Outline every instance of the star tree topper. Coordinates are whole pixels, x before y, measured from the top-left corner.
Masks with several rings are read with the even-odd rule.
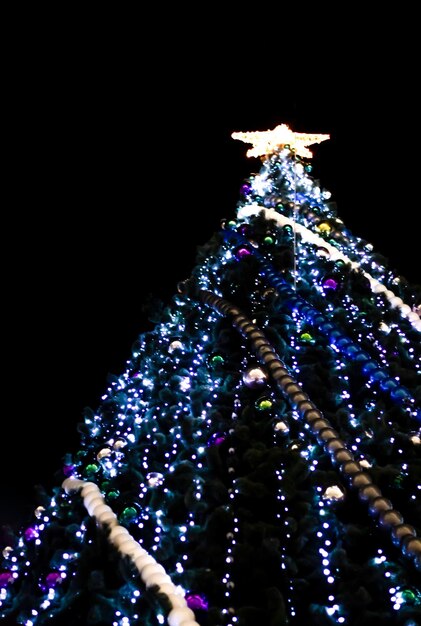
[[[237,139],[246,143],[252,144],[253,148],[249,149],[246,153],[248,157],[252,157],[267,156],[288,145],[292,149],[301,157],[312,158],[313,155],[307,146],[320,143],[331,138],[329,134],[311,134],[295,132],[290,129],[286,124],[277,125],[273,130],[249,132],[235,132],[231,135],[233,139]]]

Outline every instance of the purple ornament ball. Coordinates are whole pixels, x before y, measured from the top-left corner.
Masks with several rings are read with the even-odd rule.
[[[39,538],[39,533],[38,529],[33,527],[30,527],[25,530],[24,534],[25,540],[29,541],[33,541],[38,538]]]
[[[48,588],[53,588],[62,583],[63,582],[63,578],[61,573],[59,572],[50,572],[46,577],[45,582],[45,586]]]
[[[235,257],[237,260],[241,260],[251,255],[251,253],[250,249],[245,246],[241,246],[236,249],[235,253]]]
[[[208,603],[206,599],[203,595],[199,594],[187,594],[186,597],[187,606],[193,611],[198,610],[208,610]]]
[[[328,278],[326,278],[323,282],[323,288],[326,289],[336,291],[339,285],[339,284],[336,280],[330,277]]]
[[[74,472],[75,468],[75,466],[71,464],[72,465],[64,465],[63,468],[63,473],[66,477],[70,477]]]
[[[8,586],[13,583],[14,579],[12,572],[8,571],[3,571],[5,572],[0,572],[0,588],[4,588]]]
[[[214,445],[219,445],[224,442],[226,436],[222,433],[217,432],[217,433],[212,434],[208,441],[207,442],[207,446],[210,447]]]

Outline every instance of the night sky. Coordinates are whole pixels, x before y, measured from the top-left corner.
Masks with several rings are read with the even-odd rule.
[[[85,405],[95,409],[107,387],[107,375],[122,373],[138,334],[152,327],[143,308],[151,296],[168,304],[179,283],[189,277],[199,247],[220,227],[221,219],[234,217],[242,181],[250,174],[259,170],[260,160],[246,158],[247,146],[230,138],[233,131],[266,130],[284,122],[300,132],[330,133],[331,140],[314,147],[313,174],[337,203],[339,215],[354,234],[370,242],[409,282],[421,283],[419,231],[420,219],[417,152],[420,136],[411,86],[388,95],[387,85],[350,83],[347,92],[334,92],[333,69],[325,68],[322,81],[314,80],[299,92],[283,75],[257,85],[247,64],[225,70],[232,80],[224,83],[217,71],[198,77],[193,70],[177,73],[173,65],[148,78],[131,62],[130,70],[91,58],[85,64],[67,59],[59,68],[47,64],[32,66],[28,59],[15,91],[10,92],[8,157],[5,169],[7,225],[3,227],[3,299],[2,478],[0,486],[0,523],[23,524],[37,504],[34,485],[51,486],[66,452],[78,451],[77,425]]]

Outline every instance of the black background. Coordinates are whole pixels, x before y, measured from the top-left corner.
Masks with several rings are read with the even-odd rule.
[[[420,282],[418,149],[420,137],[415,83],[406,80],[377,47],[356,63],[350,48],[343,55],[332,41],[322,56],[315,33],[301,57],[298,42],[279,36],[272,47],[260,46],[247,56],[250,34],[238,35],[222,53],[217,34],[200,45],[200,37],[188,39],[162,37],[144,45],[145,22],[137,34],[113,26],[111,16],[107,28],[59,28],[28,40],[23,34],[15,43],[3,92],[7,113],[4,117],[2,332],[3,356],[1,442],[0,523],[19,525],[37,505],[34,486],[41,483],[49,487],[66,451],[78,450],[77,424],[86,405],[95,409],[107,385],[107,373],[122,373],[136,337],[151,326],[143,309],[150,294],[168,304],[180,281],[187,279],[194,265],[197,247],[207,241],[223,219],[234,217],[241,184],[250,173],[258,171],[261,161],[245,157],[248,146],[230,138],[233,131],[266,130],[284,122],[301,132],[331,133],[331,140],[314,147],[313,175],[337,202],[339,215],[354,234],[370,242],[411,282]]]

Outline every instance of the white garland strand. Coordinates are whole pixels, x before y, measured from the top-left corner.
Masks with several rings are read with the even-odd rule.
[[[307,228],[272,209],[268,209],[255,204],[251,204],[240,208],[237,215],[241,218],[246,218],[252,215],[257,215],[263,212],[268,220],[274,220],[281,226],[289,225],[294,229],[302,236],[303,240],[328,249],[332,259],[335,260],[340,259],[350,264],[353,269],[361,269],[359,264],[353,261],[343,254],[334,246],[330,244]],[[369,280],[371,289],[375,293],[379,293],[383,292],[391,307],[399,309],[402,317],[406,318],[417,331],[421,332],[421,320],[417,313],[413,311],[410,306],[404,303],[402,299],[397,296],[376,279],[366,272],[362,270],[365,277]]]
[[[105,502],[99,488],[95,483],[73,478],[68,478],[63,481],[62,486],[66,493],[79,492],[83,499],[84,505],[90,515],[96,518],[98,524],[109,529],[109,540],[115,546],[122,556],[128,556],[134,564],[147,588],[158,586],[159,592],[166,595],[172,608],[167,617],[168,626],[200,626],[195,620],[195,615],[188,605],[179,588],[173,584],[170,577],[162,566],[131,536],[126,528],[118,524],[117,516]]]

